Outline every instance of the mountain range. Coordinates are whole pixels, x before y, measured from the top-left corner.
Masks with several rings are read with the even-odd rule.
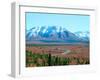
[[[68,31],[68,30],[60,26],[59,27],[55,26],[51,26],[45,27],[47,26],[42,26],[40,27],[34,27],[28,30],[26,30],[26,41],[34,41],[49,42],[89,42],[89,32],[87,31],[83,32],[79,31],[75,32]]]

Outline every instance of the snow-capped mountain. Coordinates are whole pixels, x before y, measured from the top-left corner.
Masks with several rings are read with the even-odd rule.
[[[79,32],[75,32],[75,35],[82,39],[86,41],[90,41],[89,40],[90,36],[89,38],[90,33],[88,31],[84,32],[77,31]]]
[[[34,27],[29,30],[26,30],[26,40],[28,41],[32,41],[36,40],[41,41],[49,41],[54,42],[52,41],[66,42],[75,42],[84,41],[88,41],[88,39],[84,39],[84,38],[88,38],[90,36],[85,34],[87,33],[83,33],[79,32],[73,33],[64,28],[60,26],[60,27],[55,26],[51,26],[45,27],[47,26],[43,26],[41,27]]]

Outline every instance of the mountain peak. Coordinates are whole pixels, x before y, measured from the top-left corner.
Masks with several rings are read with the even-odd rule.
[[[34,27],[29,30],[26,30],[26,40],[29,41],[39,40],[42,41],[42,40],[49,41],[47,40],[54,41],[68,42],[72,41],[74,42],[83,41],[88,41],[89,39],[89,32],[80,32],[80,31],[73,33],[69,31],[65,28],[64,28],[61,26],[43,26],[39,27]]]

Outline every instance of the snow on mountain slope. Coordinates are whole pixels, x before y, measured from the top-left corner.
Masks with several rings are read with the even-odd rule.
[[[71,42],[84,41],[88,41],[89,39],[89,32],[77,32],[73,33],[64,28],[60,26],[59,27],[57,26],[43,26],[39,27],[34,27],[29,30],[26,30],[26,40],[29,41],[39,40],[43,41],[41,40],[48,41],[56,41]]]
[[[90,33],[88,31],[84,32],[82,32],[78,31],[80,32],[75,32],[75,35],[82,39],[86,41],[90,41],[89,40],[90,36],[89,38]]]

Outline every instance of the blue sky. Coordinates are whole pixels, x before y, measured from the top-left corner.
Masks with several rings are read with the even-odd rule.
[[[69,14],[71,15],[67,14],[66,15],[62,14],[55,14],[41,13],[37,13],[27,12],[26,14],[25,12],[26,18],[26,29],[29,30],[31,28],[35,26],[35,27],[38,26],[58,26],[56,27],[62,26],[62,27],[67,29],[68,30],[72,32],[83,31],[81,32],[88,31],[89,31],[89,28],[90,24],[89,26],[90,22],[90,16],[86,15],[73,15]]]

